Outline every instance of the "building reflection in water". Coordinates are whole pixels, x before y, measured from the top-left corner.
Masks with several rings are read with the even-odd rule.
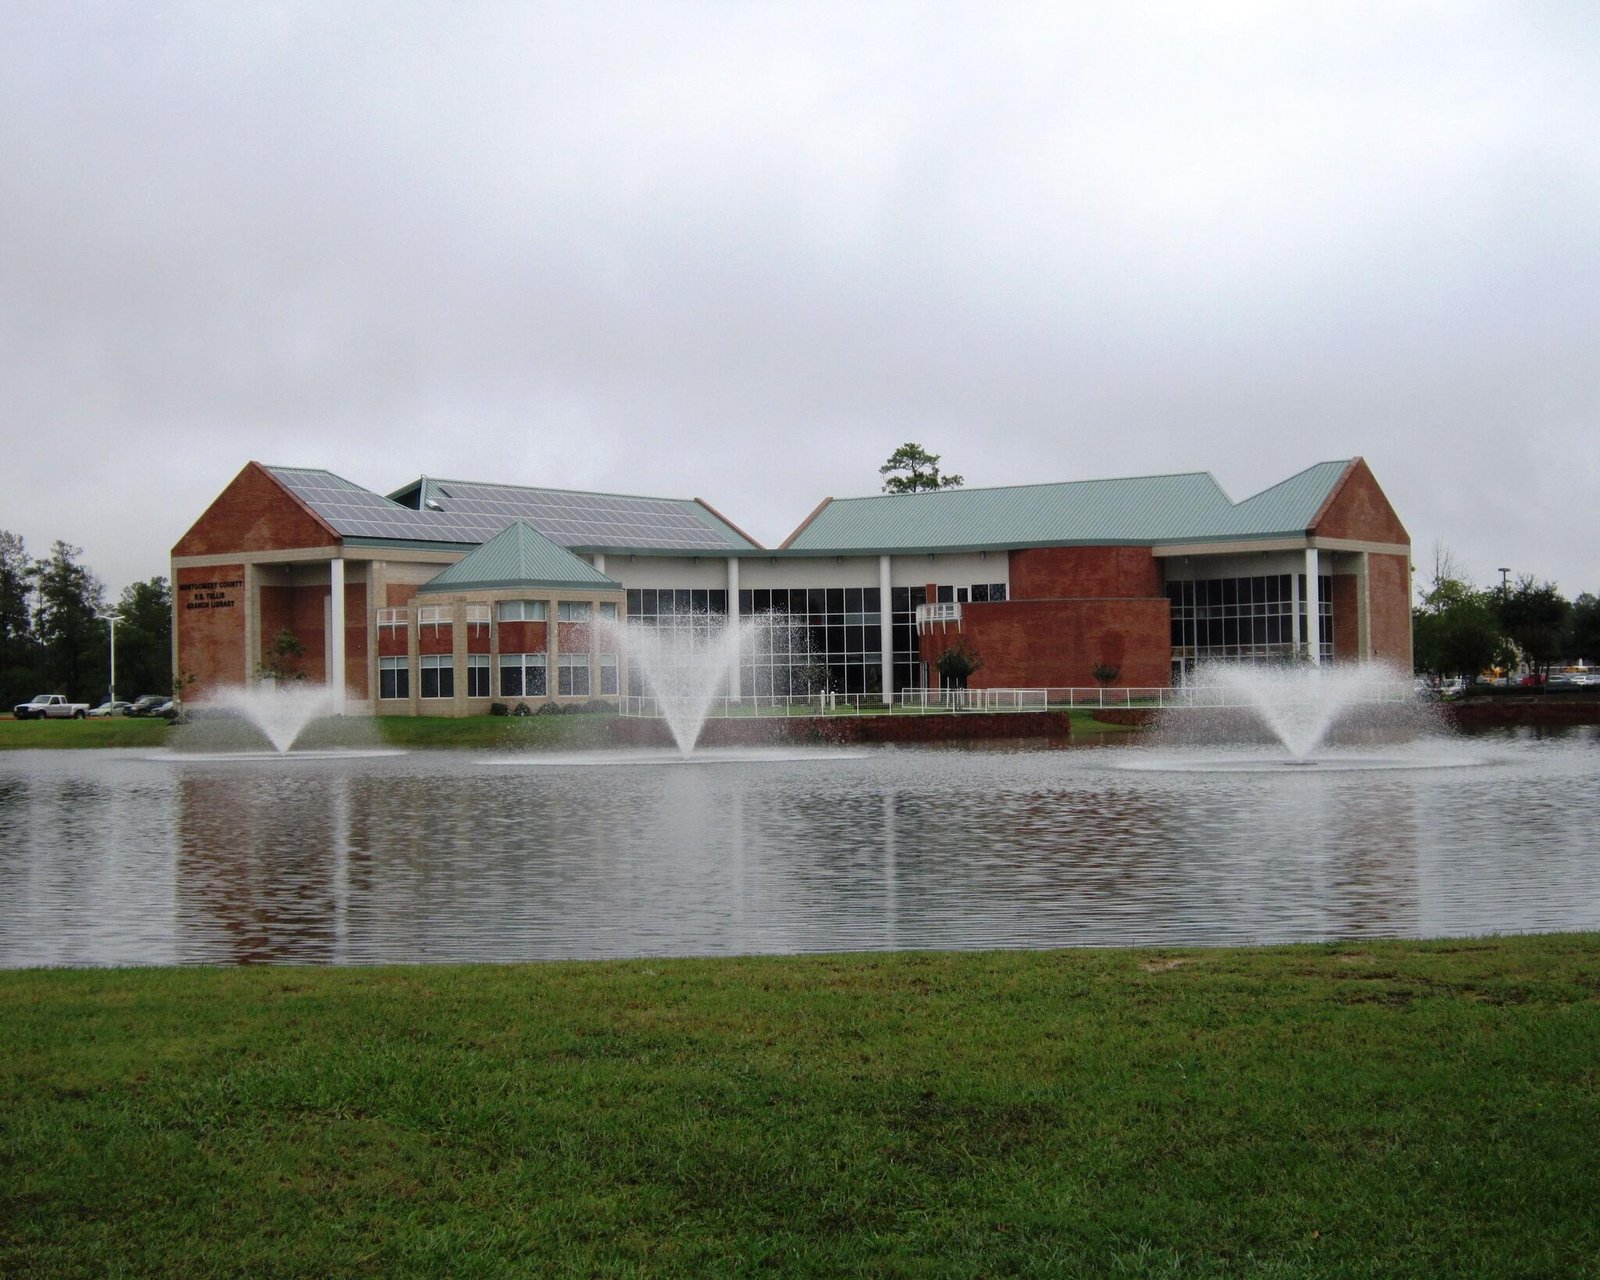
[[[1600,926],[1600,862],[1591,853],[1600,800],[1592,781],[1595,739],[1535,743],[1477,768],[1300,774],[1124,771],[1099,752],[884,752],[725,764],[643,764],[601,757],[573,762],[422,754],[365,762],[0,761],[0,815],[15,836],[0,847],[0,964],[361,963],[932,948],[1217,944],[1382,936],[1428,936]]]
[[[176,854],[177,920],[182,955],[235,964],[278,962],[335,963],[343,958],[349,895],[349,778],[336,773],[285,772],[302,766],[272,764],[267,767],[185,771],[176,788]]]

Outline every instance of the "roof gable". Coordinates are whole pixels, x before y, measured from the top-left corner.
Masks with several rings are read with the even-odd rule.
[[[620,584],[539,532],[527,521],[518,520],[419,588],[419,592],[487,590],[523,587],[593,591],[621,591]]]
[[[270,469],[252,461],[229,483],[173,547],[172,555],[181,557],[252,552],[337,545],[341,539],[337,530],[290,488]]]

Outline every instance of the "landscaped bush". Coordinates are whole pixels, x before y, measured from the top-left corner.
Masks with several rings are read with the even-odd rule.
[[[489,715],[503,717],[510,715],[510,709],[506,703],[497,701],[490,704]]]
[[[526,702],[519,702],[512,712],[513,716],[523,717],[532,715],[533,713]]]

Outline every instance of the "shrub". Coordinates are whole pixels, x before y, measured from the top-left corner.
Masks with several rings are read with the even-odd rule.
[[[524,717],[533,714],[526,702],[519,702],[511,713],[513,716]]]
[[[506,703],[497,701],[490,704],[489,711],[489,715],[504,717],[510,715],[510,710]]]

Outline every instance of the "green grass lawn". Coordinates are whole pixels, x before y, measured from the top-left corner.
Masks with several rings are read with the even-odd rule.
[[[301,741],[302,747],[365,745],[375,741],[412,749],[481,748],[499,750],[576,750],[605,748],[610,742],[611,715],[587,713],[520,717],[475,716],[463,718],[394,716],[327,720],[313,724]],[[159,747],[181,740],[164,720],[115,718],[74,721],[17,721],[0,717],[0,750],[106,747]],[[1087,709],[1074,709],[1069,714],[1073,738],[1089,738],[1142,732],[1138,727],[1099,723]],[[178,729],[194,743],[203,742],[205,726],[199,723]]]
[[[144,717],[113,717],[78,720],[40,720],[18,721],[8,716],[0,719],[0,749],[55,749],[109,747],[155,747],[168,745],[173,727],[165,719]]]
[[[23,1276],[1349,1276],[1596,1276],[1600,1265],[1600,937],[1553,937],[1236,950],[935,954],[475,967],[0,972],[0,1275]]]

